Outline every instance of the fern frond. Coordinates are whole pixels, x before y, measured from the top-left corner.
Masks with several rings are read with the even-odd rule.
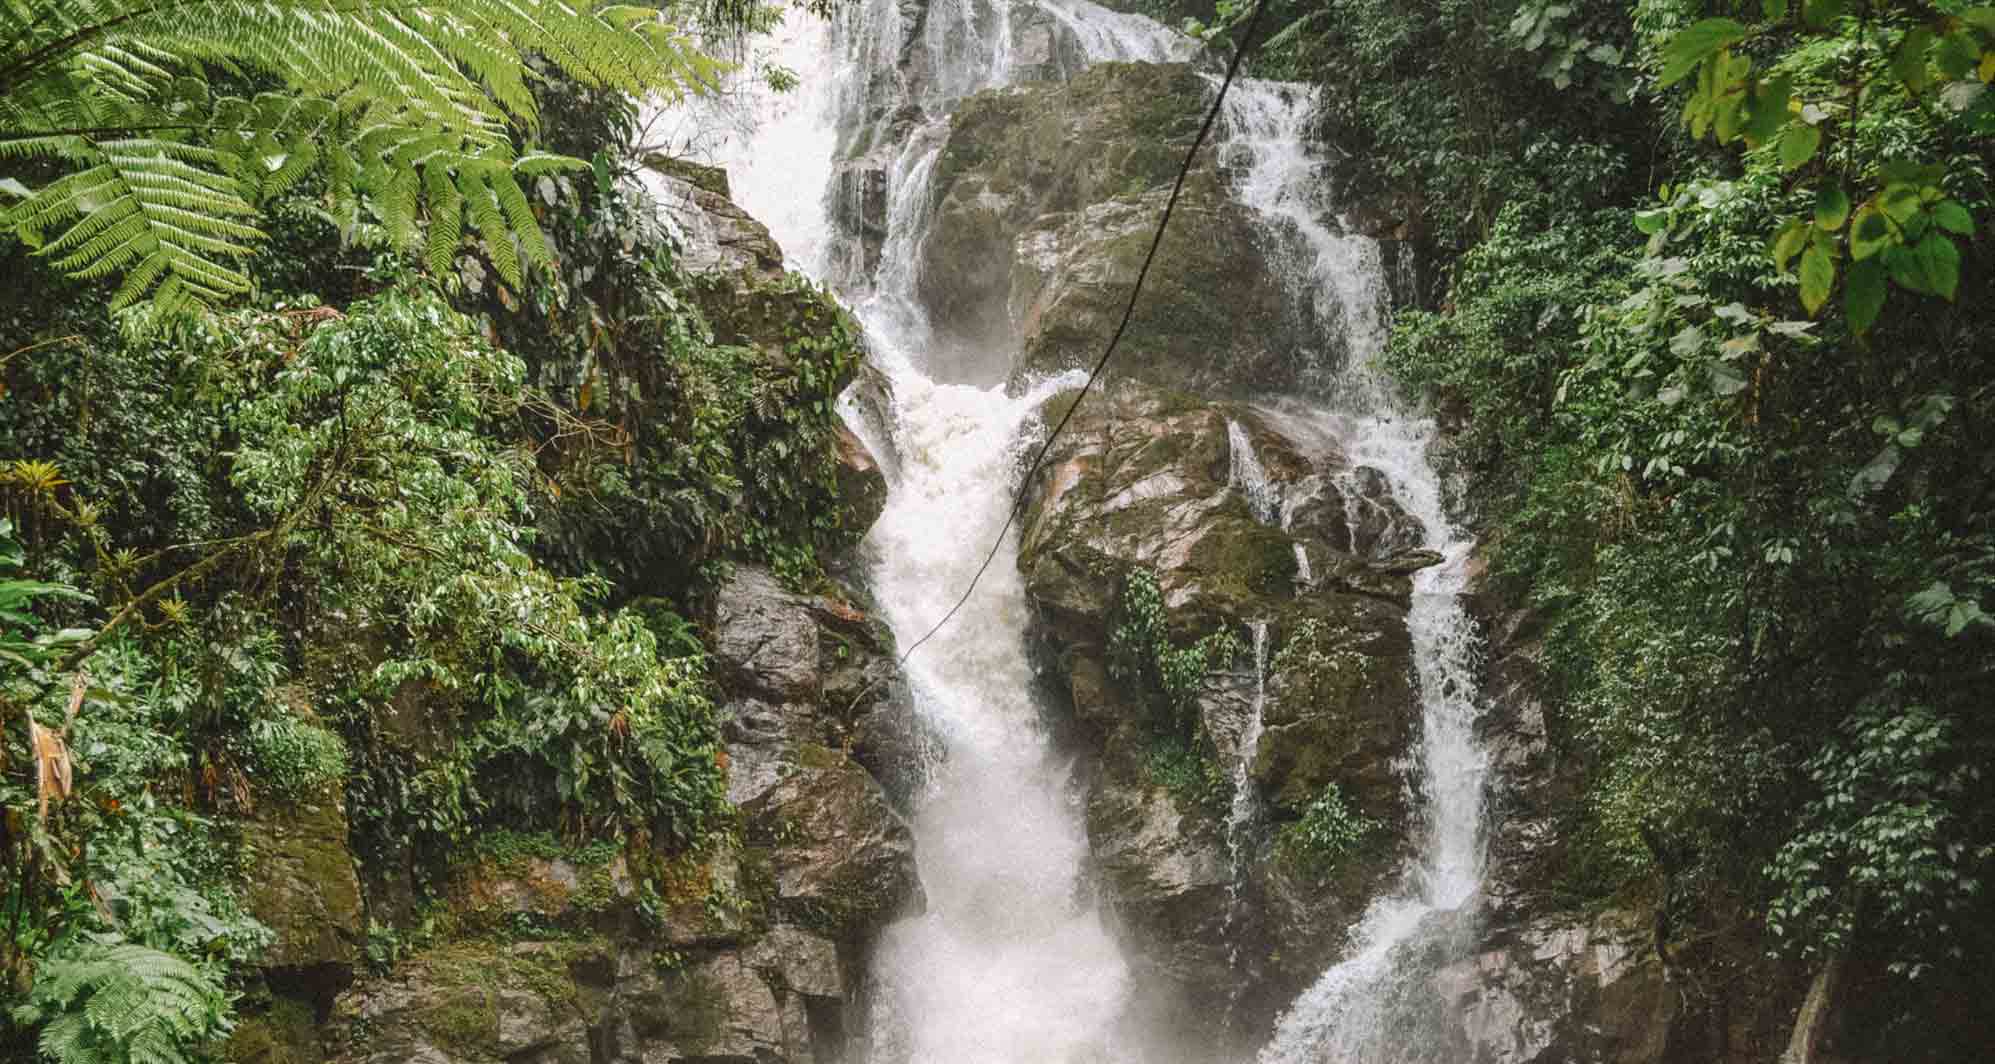
[[[546,263],[550,250],[517,179],[582,164],[539,153],[517,159],[510,131],[538,123],[524,55],[542,54],[583,85],[638,94],[698,92],[720,67],[653,9],[632,3],[596,8],[584,0],[0,0],[0,160],[53,159],[67,171],[0,215],[58,270],[85,278],[124,274],[116,305],[142,299],[214,301],[248,290],[236,264],[260,235],[250,223],[256,203],[281,194],[316,169],[327,175],[333,215],[348,235],[362,232],[370,212],[397,247],[425,246],[429,265],[447,264],[462,234],[463,212],[484,236],[501,276],[517,286],[523,263]],[[216,97],[205,79],[210,70],[281,83],[283,89],[246,98]],[[419,224],[426,215],[433,230],[425,243]]]
[[[449,272],[460,242],[463,199],[447,167],[435,164],[426,167],[424,173],[429,210],[429,229],[425,257],[427,266],[432,273],[441,276]]]
[[[228,1030],[228,999],[218,980],[177,956],[126,942],[109,946],[91,946],[50,958],[40,968],[26,1004],[14,1011],[18,1022],[43,1025],[36,1042],[43,1056],[60,1064],[101,1064],[108,1061],[154,1064],[189,1064],[187,1049]]]

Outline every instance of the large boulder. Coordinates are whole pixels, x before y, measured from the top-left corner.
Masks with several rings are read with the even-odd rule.
[[[1404,550],[1420,533],[1391,498],[1383,476],[1352,465],[1331,428],[1315,429],[1278,410],[1206,401],[1125,381],[1078,410],[1030,490],[1019,556],[1040,642],[1065,688],[1078,729],[1095,753],[1086,819],[1098,874],[1149,996],[1140,1006],[1187,1044],[1245,1043],[1345,948],[1346,931],[1400,866],[1414,832],[1405,777],[1419,726],[1406,617],[1410,571],[1433,560]],[[1154,700],[1128,683],[1111,651],[1129,574],[1153,574],[1167,615],[1167,637],[1180,646],[1215,632],[1232,633],[1240,650],[1230,661],[1208,661],[1191,742],[1159,730]],[[1332,789],[1375,828],[1363,845],[1331,862],[1298,859],[1285,841],[1303,815]]]
[[[744,273],[770,280],[782,274],[784,254],[767,228],[732,201],[726,171],[653,152],[643,159],[648,184],[663,215],[679,239],[678,264],[689,273]]]
[[[267,801],[241,823],[245,856],[254,873],[245,887],[250,912],[277,935],[262,960],[266,967],[293,970],[306,979],[341,987],[350,977],[365,938],[366,918],[355,861],[348,844],[348,826],[343,799],[336,787],[290,801]]]
[[[1063,79],[976,94],[953,111],[932,179],[933,221],[920,254],[919,293],[940,333],[943,358],[952,346],[1020,345],[1020,370],[1042,372],[1093,363],[1103,338],[1113,330],[1213,88],[1192,65],[1108,63]],[[1300,368],[1289,353],[1283,281],[1257,236],[1253,218],[1230,194],[1213,151],[1198,158],[1147,283],[1144,300],[1123,341],[1117,367],[1123,375],[1213,395],[1276,389],[1293,383]]]
[[[495,1064],[500,1061],[540,1064],[591,1064],[592,1031],[600,1021],[614,976],[613,949],[604,941],[519,942],[513,945],[467,941],[433,949],[403,962],[393,978],[367,984],[342,997],[327,1028],[336,1064]]]

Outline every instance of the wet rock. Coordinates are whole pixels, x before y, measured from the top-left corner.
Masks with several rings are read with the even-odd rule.
[[[768,848],[776,911],[800,924],[839,939],[864,935],[904,909],[919,892],[911,832],[874,778],[849,758],[830,748],[801,744],[790,749],[790,770],[777,784],[742,807],[749,823],[751,845]]]
[[[794,1044],[786,1031],[783,1003],[768,983],[734,953],[727,953],[674,968],[671,958],[634,956],[620,973],[605,1036],[605,1058],[612,1064],[666,1064],[670,1062],[740,1062],[752,1064],[770,1060],[798,1062],[810,1060],[808,1043]]]
[[[782,274],[783,254],[766,227],[731,201],[725,171],[654,153],[642,160],[650,175],[650,185],[662,211],[680,237],[679,263],[689,273],[744,273],[770,279]]]
[[[1116,903],[1115,916],[1145,945],[1131,956],[1138,984],[1164,983],[1223,995],[1228,976],[1227,897],[1231,876],[1225,840],[1213,818],[1183,807],[1147,773],[1144,765],[1118,744],[1093,783],[1086,811],[1094,865]]]
[[[276,940],[265,953],[263,964],[275,968],[322,970],[323,978],[343,985],[358,961],[367,923],[354,858],[348,847],[348,827],[342,794],[335,788],[294,802],[266,802],[242,823],[244,848],[254,872],[246,886],[250,912],[276,933]]]
[[[839,998],[847,992],[847,984],[836,944],[829,939],[792,927],[779,927],[757,941],[744,955],[744,961],[775,985],[801,995],[819,998]]]
[[[405,962],[391,979],[368,984],[340,997],[328,1026],[336,1064],[400,1064],[405,1061],[463,1062],[532,1061],[542,1064],[584,1064],[591,1060],[591,1027],[599,1020],[609,989],[602,978],[610,969],[607,944],[597,940],[513,944],[459,943],[427,951]]]
[[[892,381],[877,367],[869,362],[861,365],[844,398],[851,406],[847,417],[853,420],[852,429],[870,442],[867,447],[889,480],[898,475],[900,457],[894,450],[893,428],[896,422],[895,403]]]
[[[1367,815],[1402,828],[1410,816],[1399,766],[1418,735],[1419,707],[1412,685],[1411,644],[1405,633],[1403,614],[1383,602],[1357,595],[1321,595],[1311,601],[1271,666],[1261,739],[1253,754],[1252,777],[1272,802],[1298,815],[1331,783]]]
[[[935,168],[933,223],[922,250],[918,290],[947,346],[1007,344],[1022,336],[1021,369],[1038,373],[1092,363],[1117,319],[1212,88],[1189,64],[1102,64],[1058,80],[971,96],[951,115],[947,139]],[[1225,395],[1292,384],[1298,371],[1283,305],[1285,288],[1259,242],[1250,216],[1230,196],[1212,152],[1196,164],[1146,287],[1145,301],[1123,341],[1118,367],[1121,374],[1159,384]],[[1061,68],[1056,33],[1040,49],[1047,66]]]
[[[1590,921],[1548,920],[1496,932],[1470,957],[1440,971],[1434,979],[1441,998],[1455,1008],[1462,1037],[1477,1059],[1500,1064],[1549,1064],[1554,1061],[1584,1060],[1615,1064],[1648,1064],[1666,1059],[1679,999],[1647,942],[1645,921],[1631,913],[1611,910]]]
[[[856,541],[877,521],[885,507],[889,486],[880,465],[863,441],[849,429],[840,424],[834,436],[835,475],[840,499],[844,506],[844,527],[847,534]]]
[[[820,688],[817,628],[810,613],[812,599],[785,590],[773,574],[759,568],[741,567],[718,593],[711,643],[716,665],[731,689],[773,700],[815,705]]]
[[[1147,996],[1138,1008],[1188,1046],[1247,1041],[1345,948],[1345,931],[1401,865],[1413,835],[1405,769],[1419,730],[1406,613],[1408,570],[1430,559],[1404,555],[1395,567],[1336,548],[1319,525],[1279,526],[1283,499],[1327,496],[1336,501],[1325,513],[1345,513],[1341,492],[1367,490],[1328,435],[1287,424],[1259,408],[1206,401],[1125,382],[1078,411],[1031,490],[1019,558],[1039,637],[1069,696],[1074,721],[1095,754],[1086,821],[1099,875]],[[1268,630],[1267,673],[1258,678],[1252,654],[1212,663],[1197,700],[1199,729],[1189,742],[1159,733],[1152,698],[1117,676],[1109,651],[1124,580],[1136,568],[1154,573],[1177,645],[1223,630],[1246,646],[1257,623]],[[1374,838],[1330,868],[1299,867],[1282,856],[1280,833],[1333,784],[1358,814],[1383,825]],[[1281,498],[1256,511],[1233,478],[1232,423]],[[1246,758],[1247,821],[1229,824],[1233,779]],[[1243,750],[1258,688],[1264,693],[1260,739]],[[1304,581],[1295,560],[1298,546],[1308,550],[1317,573]]]

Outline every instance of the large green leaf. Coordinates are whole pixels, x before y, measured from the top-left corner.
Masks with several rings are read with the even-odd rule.
[[[1928,27],[1921,25],[1908,30],[1891,60],[1892,71],[1908,89],[1915,93],[1923,91],[1929,83],[1927,72],[1927,53],[1934,40],[1934,32]]]
[[[1839,184],[1830,184],[1822,187],[1818,192],[1815,209],[1816,225],[1826,232],[1836,232],[1842,228],[1849,215],[1850,203],[1847,195]]]
[[[1866,204],[1856,211],[1850,229],[1850,247],[1852,257],[1857,260],[1867,260],[1893,241],[1892,225],[1874,205]]]
[[[1877,260],[1857,262],[1849,269],[1845,295],[1845,312],[1852,331],[1859,335],[1868,331],[1876,321],[1886,300],[1887,289],[1884,269]]]
[[[1787,126],[1781,136],[1778,152],[1781,165],[1785,170],[1794,170],[1805,164],[1816,154],[1822,138],[1819,130],[1814,126],[1801,122],[1794,122]]]
[[[1817,313],[1827,300],[1835,282],[1835,266],[1829,255],[1819,246],[1812,245],[1802,254],[1799,271],[1801,299],[1805,308],[1811,316]]]
[[[1664,48],[1660,84],[1666,87],[1685,77],[1708,57],[1750,36],[1751,30],[1743,24],[1729,18],[1714,18],[1701,21],[1679,32]]]

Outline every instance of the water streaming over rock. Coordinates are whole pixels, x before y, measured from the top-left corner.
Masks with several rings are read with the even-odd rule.
[[[929,629],[967,583],[1001,524],[1038,402],[1069,381],[1044,381],[1020,393],[956,382],[1003,378],[1016,350],[989,349],[972,368],[935,366],[915,281],[949,104],[964,94],[1018,78],[1056,76],[1094,61],[1186,58],[1190,44],[1152,21],[1073,0],[864,0],[823,25],[793,10],[776,46],[777,60],[803,76],[805,92],[773,102],[751,91],[734,104],[738,128],[702,149],[732,172],[736,199],[769,224],[796,266],[835,286],[864,321],[876,361],[891,380],[898,466],[886,512],[872,532],[874,594],[904,645]],[[1042,723],[1023,637],[1028,612],[1012,544],[1005,545],[964,610],[908,666],[918,704],[947,751],[915,816],[927,911],[888,928],[871,964],[881,998],[864,1058],[879,1064],[1025,1064],[1142,1059],[1133,1036],[1117,1027],[1131,992],[1129,968],[1081,879],[1088,845],[1070,767],[1055,751]],[[1374,905],[1354,932],[1355,952],[1292,1005],[1260,1059],[1266,1064],[1421,1059],[1383,1045],[1398,1002],[1425,977],[1405,948],[1424,921],[1469,902],[1480,876],[1480,813],[1486,764],[1473,739],[1475,637],[1460,605],[1469,541],[1448,521],[1437,476],[1424,457],[1434,426],[1400,413],[1367,364],[1381,338],[1386,305],[1377,245],[1343,231],[1321,196],[1325,165],[1306,147],[1314,96],[1300,87],[1246,80],[1228,98],[1222,154],[1241,202],[1259,212],[1321,348],[1300,353],[1335,412],[1278,403],[1278,413],[1336,437],[1352,465],[1375,468],[1444,563],[1416,574],[1410,622],[1424,713],[1420,771],[1426,837],[1404,889]],[[1286,524],[1287,508],[1238,424],[1230,426],[1234,481],[1263,521]],[[1237,841],[1254,815],[1247,769],[1253,743],[1243,735],[1231,827]],[[1267,627],[1255,627],[1256,718],[1265,692]],[[882,201],[884,220],[855,217],[865,196]]]
[[[891,380],[898,466],[885,512],[870,534],[874,594],[903,646],[938,622],[969,582],[1002,526],[1037,405],[1076,380],[1054,377],[1018,394],[951,381],[922,359],[929,349],[926,315],[913,296],[934,168],[947,122],[932,114],[966,93],[1008,81],[1017,69],[1021,29],[1058,27],[1062,37],[1041,49],[1036,61],[1165,57],[1187,45],[1155,24],[1074,0],[1033,5],[939,0],[925,10],[870,0],[824,28],[792,11],[779,48],[781,60],[831,104],[751,105],[738,133],[710,146],[706,157],[729,167],[738,201],[768,222],[796,266],[836,286],[865,324],[874,360]],[[1081,880],[1088,846],[1069,765],[1055,753],[1043,723],[1024,641],[1027,609],[1012,542],[1006,542],[964,609],[907,663],[918,707],[946,751],[914,816],[926,911],[887,928],[872,959],[876,1019],[860,1052],[876,1063],[1020,1064],[1120,1060],[1114,1032],[1129,992],[1128,969]],[[857,142],[879,138],[882,100],[922,110],[872,154],[886,184],[886,232],[873,270],[850,252],[852,219],[837,215],[835,190]],[[1015,351],[995,348],[967,376],[989,379],[1005,374]],[[907,63],[882,62],[890,47],[915,53]]]
[[[1244,497],[1256,518],[1264,523],[1276,523],[1281,504],[1280,494],[1254,450],[1251,439],[1238,421],[1230,419],[1227,423],[1229,451],[1229,478],[1231,486]]]
[[[1420,547],[1437,552],[1444,561],[1416,573],[1408,622],[1422,713],[1422,735],[1418,770],[1424,839],[1402,889],[1373,903],[1353,933],[1354,955],[1324,974],[1283,1016],[1260,1064],[1430,1060],[1447,1051],[1448,1037],[1423,1028],[1445,1012],[1426,982],[1437,959],[1416,948],[1423,929],[1441,926],[1458,935],[1462,925],[1445,917],[1471,906],[1482,871],[1482,814],[1488,759],[1475,737],[1478,636],[1462,602],[1472,541],[1455,527],[1446,511],[1441,480],[1426,456],[1437,431],[1432,421],[1401,409],[1373,363],[1382,339],[1382,296],[1378,253],[1370,241],[1339,232],[1310,197],[1322,188],[1322,164],[1303,135],[1316,102],[1309,92],[1267,82],[1246,82],[1228,99],[1227,116],[1234,129],[1227,146],[1244,172],[1237,187],[1242,200],[1296,235],[1302,252],[1292,264],[1291,279],[1316,296],[1319,317],[1342,325],[1347,357],[1332,383],[1335,411],[1290,407],[1295,416],[1315,421],[1342,445],[1353,469],[1369,468],[1382,474],[1396,502],[1420,524]]]

